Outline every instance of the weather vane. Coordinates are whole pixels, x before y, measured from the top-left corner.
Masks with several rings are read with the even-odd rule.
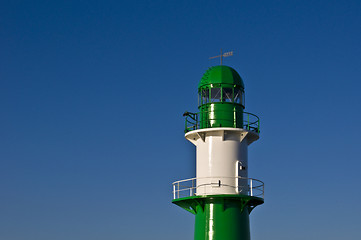
[[[223,57],[226,57],[233,56],[233,51],[231,51],[223,53],[222,50],[221,48],[221,54],[213,57],[208,58],[211,59],[218,58],[219,56],[220,60],[220,65],[222,65]]]

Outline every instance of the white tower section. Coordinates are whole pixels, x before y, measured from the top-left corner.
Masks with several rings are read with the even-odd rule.
[[[196,146],[196,195],[240,194],[248,195],[249,188],[248,184],[248,146],[260,137],[257,133],[238,128],[229,128],[221,127],[219,128],[208,128],[191,131],[185,134],[185,138]]]

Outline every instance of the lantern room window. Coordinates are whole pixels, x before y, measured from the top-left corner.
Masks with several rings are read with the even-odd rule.
[[[221,102],[221,88],[211,88],[211,102]]]
[[[223,102],[233,102],[233,88],[222,88],[222,98]]]
[[[240,90],[235,90],[234,102],[240,104],[244,106],[244,92],[243,92]]]
[[[203,89],[201,91],[201,96],[202,104],[205,104],[209,102],[209,89],[207,88]]]
[[[199,100],[199,106],[202,105],[210,103],[222,102],[227,103],[234,103],[242,105],[244,108],[245,104],[245,100],[244,102],[245,95],[243,89],[232,87],[218,86],[220,87],[217,87],[203,88],[199,90],[198,98]]]

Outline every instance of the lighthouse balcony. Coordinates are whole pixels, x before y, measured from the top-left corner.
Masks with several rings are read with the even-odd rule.
[[[258,116],[254,114],[237,110],[231,111],[223,111],[225,112],[220,111],[214,112],[216,111],[203,111],[202,114],[186,112],[182,115],[185,116],[185,133],[195,130],[207,128],[224,127],[241,128],[259,134],[260,132],[260,120]]]
[[[261,181],[256,179],[240,177],[205,177],[203,178],[193,178],[177,181],[173,183],[173,199],[177,199],[195,196],[216,195],[226,195],[230,194],[235,195],[245,195],[264,199],[264,183]]]

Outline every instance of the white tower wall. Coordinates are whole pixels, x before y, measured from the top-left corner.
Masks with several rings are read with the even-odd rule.
[[[252,132],[247,131],[243,129],[233,128],[209,128],[207,129],[201,129],[189,132],[185,135],[186,139],[193,143],[196,147],[197,151],[196,168],[196,179],[197,195],[233,194],[247,194],[248,190],[248,145],[258,139],[258,135]]]

